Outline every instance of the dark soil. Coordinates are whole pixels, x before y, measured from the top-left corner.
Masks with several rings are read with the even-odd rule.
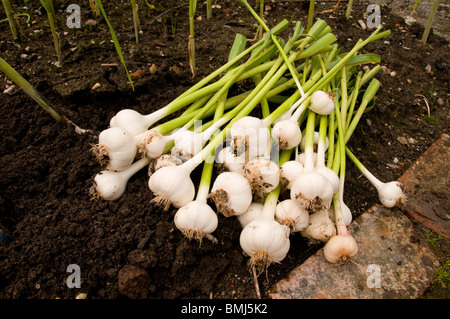
[[[236,219],[220,217],[216,236],[219,244],[204,241],[202,245],[186,239],[173,225],[174,208],[164,213],[148,204],[153,196],[147,185],[147,171],[142,170],[131,179],[123,197],[114,202],[91,199],[89,192],[94,175],[101,169],[89,149],[97,140],[97,134],[76,134],[73,128],[56,122],[20,89],[16,88],[7,93],[0,93],[0,221],[3,231],[9,231],[12,238],[9,243],[0,243],[0,298],[72,299],[83,291],[91,299],[115,299],[131,297],[162,298],[256,298],[253,278],[239,244],[240,225]],[[188,6],[174,0],[161,1],[149,0],[156,7],[152,10],[142,1],[138,1],[142,32],[139,44],[135,44],[130,1],[105,1],[105,8],[118,36],[128,69],[132,72],[143,70],[143,77],[134,79],[135,93],[131,89],[110,38],[109,31],[103,19],[95,17],[84,0],[81,8],[82,29],[66,28],[66,8],[70,1],[56,1],[57,28],[60,33],[64,58],[62,67],[54,66],[56,59],[46,13],[37,2],[12,1],[18,13],[27,12],[32,16],[29,24],[20,16],[22,39],[13,43],[7,23],[0,23],[0,55],[32,84],[58,111],[83,128],[99,132],[108,127],[109,119],[121,109],[130,107],[146,115],[165,105],[202,78],[225,63],[236,33],[241,33],[251,40],[256,31],[254,18],[236,1],[216,1],[222,8],[213,8],[213,19],[207,22],[205,5],[199,2],[196,25],[197,72],[193,79],[190,72],[187,51],[188,29]],[[423,31],[420,25],[409,26],[383,6],[381,23],[393,32],[390,37],[367,46],[364,51],[380,54],[387,71],[377,74],[382,86],[377,95],[375,107],[364,116],[348,144],[367,167],[383,181],[396,180],[437,139],[449,129],[448,114],[449,52],[446,40],[431,34],[427,46],[419,42]],[[348,51],[359,38],[366,38],[373,30],[363,30],[358,23],[364,16],[368,1],[357,1],[350,20],[344,19],[346,4],[342,3],[336,12],[316,15],[329,23],[341,47]],[[311,246],[301,235],[292,235],[290,253],[281,263],[270,266],[267,274],[260,277],[259,282],[263,298],[268,288],[305,260],[321,246]],[[345,201],[356,217],[378,201],[376,191],[349,162],[347,169]],[[306,21],[309,1],[266,1],[267,23],[271,27],[284,19]],[[146,283],[143,294],[119,289],[119,275],[134,274]],[[66,284],[69,264],[78,264],[81,270],[81,289],[69,289]],[[335,2],[320,2],[316,12],[332,8]],[[3,91],[10,82],[1,75],[0,86]],[[85,24],[88,19],[96,19],[97,25],[89,27]],[[158,68],[155,74],[148,70],[153,64]],[[424,97],[429,101],[429,117]],[[95,90],[90,89],[98,82],[101,86]]]

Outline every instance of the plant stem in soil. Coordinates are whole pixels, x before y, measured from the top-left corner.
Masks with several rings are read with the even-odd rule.
[[[2,0],[2,1],[5,11],[10,27],[12,35],[14,40],[18,40],[19,38],[19,34],[18,34],[16,22],[12,8],[10,3],[9,0]]]
[[[58,122],[60,122],[62,118],[53,108],[49,106],[47,102],[45,102],[38,92],[34,89],[32,85],[27,81],[13,68],[4,60],[0,57],[0,71],[2,72],[21,88],[42,107],[46,111]]]

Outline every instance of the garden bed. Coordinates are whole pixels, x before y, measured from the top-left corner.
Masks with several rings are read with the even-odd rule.
[[[131,179],[123,196],[115,202],[92,199],[89,192],[94,175],[101,169],[90,149],[115,113],[126,107],[147,114],[166,105],[195,83],[225,63],[236,33],[241,33],[251,40],[256,34],[256,20],[236,1],[216,1],[211,20],[207,22],[205,4],[198,4],[196,26],[197,72],[193,79],[190,71],[187,48],[188,32],[188,6],[173,0],[151,2],[153,10],[142,1],[139,11],[142,31],[139,44],[135,44],[131,8],[129,1],[115,1],[104,6],[119,39],[129,72],[143,71],[142,77],[134,77],[135,92],[132,91],[110,38],[109,30],[103,19],[95,17],[86,4],[81,8],[82,28],[67,29],[65,9],[69,3],[57,4],[57,28],[61,34],[63,65],[58,68],[46,15],[36,2],[14,8],[18,12],[27,12],[32,17],[28,25],[19,17],[23,35],[20,42],[12,42],[7,23],[0,24],[0,55],[22,75],[61,113],[82,128],[94,131],[80,135],[72,127],[57,123],[21,90],[15,87],[1,94],[10,84],[4,76],[0,77],[1,130],[0,159],[0,225],[11,233],[12,241],[0,244],[0,298],[74,298],[82,292],[90,299],[111,299],[142,296],[133,291],[119,293],[118,274],[127,265],[138,266],[148,274],[143,295],[148,298],[256,298],[253,276],[239,245],[241,226],[235,218],[220,217],[215,236],[219,243],[189,241],[174,226],[175,207],[164,213],[150,204],[153,195],[147,186],[147,169],[142,170]],[[425,46],[420,41],[424,29],[418,23],[410,26],[383,6],[381,23],[393,32],[389,37],[371,44],[365,50],[381,55],[383,70],[376,76],[381,83],[374,108],[365,114],[348,144],[362,162],[382,181],[396,180],[442,133],[448,132],[448,111],[449,53],[447,40],[431,34]],[[362,28],[358,21],[364,20],[368,1],[358,1],[349,20],[345,19],[345,3],[332,13],[316,14],[330,25],[342,48],[350,50],[358,39],[367,37],[372,30]],[[298,234],[291,236],[291,250],[281,263],[272,265],[259,279],[262,297],[267,289],[320,248]],[[378,201],[376,191],[350,162],[347,167],[345,201],[356,217]],[[266,1],[267,23],[271,27],[284,19],[306,23],[309,1]],[[81,268],[81,289],[68,289],[66,267],[75,263]],[[333,8],[334,3],[324,2],[317,5],[316,12]],[[97,24],[85,25],[89,19],[96,20]],[[198,180],[200,174],[196,169],[192,177]],[[97,82],[100,86],[92,90]]]

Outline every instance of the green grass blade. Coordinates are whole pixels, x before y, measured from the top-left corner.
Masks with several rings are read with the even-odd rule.
[[[130,75],[126,66],[119,42],[115,33],[114,29],[109,20],[103,7],[101,0],[95,0],[95,1],[105,20],[110,30],[111,36],[118,55],[120,60],[122,63],[125,69],[127,77],[132,87],[132,88],[134,92],[134,86]]]
[[[19,35],[17,29],[17,27],[13,11],[12,10],[9,0],[2,0],[5,11],[10,27],[13,37],[14,40],[18,40],[19,39]]]
[[[0,57],[0,71],[2,72],[9,78],[17,85],[21,88],[42,107],[46,111],[58,122],[60,122],[62,118],[58,113],[45,102],[38,92],[34,89],[32,85],[27,81],[13,68],[4,60]]]

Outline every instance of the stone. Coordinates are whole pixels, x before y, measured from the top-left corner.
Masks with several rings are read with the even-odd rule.
[[[131,265],[126,265],[119,271],[118,278],[118,283],[119,293],[131,299],[143,299],[147,298],[150,283],[150,279],[149,275],[146,270],[140,267]]]
[[[424,152],[421,156],[399,179],[403,186],[407,200],[402,208],[409,216],[448,239],[450,239],[450,182],[448,173],[450,170],[450,135],[444,134]]]
[[[424,234],[416,229],[412,221],[397,208],[389,209],[379,205],[375,205],[356,219],[348,228],[359,246],[359,252],[350,260],[334,264],[325,260],[322,247],[302,264],[289,273],[288,277],[280,281],[270,288],[268,295],[274,299],[417,299],[428,288],[434,277],[434,272],[439,266],[439,261],[428,245]]]

